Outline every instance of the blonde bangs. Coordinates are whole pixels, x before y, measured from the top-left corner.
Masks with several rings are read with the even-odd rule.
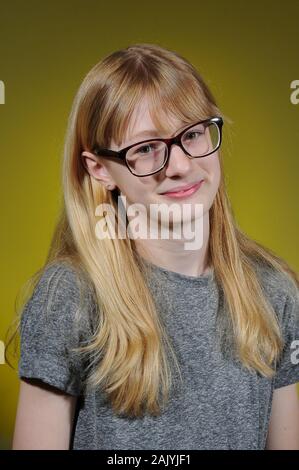
[[[221,112],[213,101],[212,97],[208,98],[207,93],[203,88],[200,76],[190,75],[190,71],[172,68],[167,64],[159,64],[154,74],[150,75],[150,63],[142,63],[139,67],[135,66],[135,74],[128,74],[126,69],[119,69],[117,75],[111,78],[110,85],[106,93],[105,103],[102,103],[101,115],[98,120],[98,124],[95,143],[109,149],[112,139],[119,148],[125,140],[136,121],[133,117],[134,112],[144,98],[148,99],[149,113],[157,130],[166,135],[170,133],[169,120],[173,119],[182,121],[182,125],[209,118],[216,115],[221,116]]]
[[[148,97],[149,111],[157,130],[170,135],[169,118],[175,118],[185,124],[218,115],[223,117],[211,92],[196,69],[180,55],[157,45],[140,43],[115,52],[96,64],[84,79],[74,100],[69,119],[64,149],[63,173],[62,177],[64,194],[60,217],[55,228],[44,269],[50,264],[63,260],[75,267],[79,275],[84,271],[94,294],[88,297],[87,311],[80,305],[77,310],[83,315],[97,307],[95,332],[88,345],[73,349],[91,358],[91,371],[87,376],[86,385],[103,389],[107,394],[114,411],[132,416],[140,416],[146,413],[157,415],[166,403],[173,384],[173,364],[180,375],[180,365],[169,337],[144,274],[137,264],[133,245],[129,237],[118,237],[99,241],[95,235],[95,209],[99,204],[109,202],[117,209],[114,195],[84,170],[80,157],[83,150],[92,150],[95,144],[108,148],[113,139],[120,147],[132,122],[133,112],[144,97]],[[267,377],[273,376],[275,363],[282,351],[282,337],[275,313],[261,288],[261,283],[254,265],[257,260],[279,273],[286,274],[299,286],[298,276],[285,261],[243,233],[236,223],[226,189],[225,178],[221,178],[220,185],[209,214],[210,224],[209,251],[216,281],[227,308],[220,310],[232,336],[237,356],[245,367],[255,370]],[[226,331],[220,328],[221,335]],[[16,332],[20,324],[18,320]]]

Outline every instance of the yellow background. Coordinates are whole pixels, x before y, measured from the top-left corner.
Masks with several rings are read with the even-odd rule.
[[[0,78],[5,84],[5,104],[0,106],[1,206],[1,281],[0,340],[4,340],[6,330],[13,317],[15,298],[21,286],[41,265],[45,258],[54,226],[61,192],[60,163],[66,123],[74,95],[83,78],[93,65],[114,50],[139,42],[156,43],[179,52],[197,67],[212,90],[222,111],[234,121],[230,126],[224,125],[224,153],[226,177],[235,215],[240,225],[249,235],[275,251],[299,271],[298,233],[299,106],[290,102],[290,83],[299,78],[299,2],[287,0],[282,3],[264,0],[246,2],[224,0],[179,2],[171,1],[115,1],[74,0],[70,1],[0,0]],[[0,366],[0,448],[10,448],[15,416],[19,383],[16,373],[5,364]]]

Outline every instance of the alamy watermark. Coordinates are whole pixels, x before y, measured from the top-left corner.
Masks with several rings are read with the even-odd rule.
[[[133,203],[127,207],[125,196],[121,195],[118,198],[118,204],[117,217],[113,206],[107,203],[100,204],[96,208],[95,215],[102,218],[96,223],[95,230],[95,234],[98,239],[112,238],[124,238],[128,237],[132,239],[159,239],[159,231],[161,239],[184,239],[184,250],[196,250],[201,248],[203,244],[203,204],[199,203],[194,204],[188,203],[181,204],[177,203],[168,204],[164,203],[153,203],[149,205],[149,212],[146,206],[140,203]],[[117,233],[116,232],[116,221],[118,221]]]
[[[3,341],[0,341],[0,365],[3,364],[5,364],[5,346]]]
[[[5,85],[3,81],[1,79],[0,81],[0,104],[5,104]]]
[[[291,103],[295,105],[299,104],[299,80],[293,80],[290,85],[290,88],[294,90],[291,94],[290,97],[290,99]]]
[[[291,363],[296,365],[299,364],[299,340],[293,340],[291,344],[291,349],[295,349],[294,350],[291,354]]]
[[[3,81],[1,79],[0,81],[0,104],[5,104],[5,85]],[[0,341],[0,365],[5,364],[5,345],[3,341]]]

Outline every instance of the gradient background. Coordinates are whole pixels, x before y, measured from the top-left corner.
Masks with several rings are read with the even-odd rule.
[[[223,154],[229,194],[238,223],[250,236],[272,249],[298,272],[299,266],[298,237],[299,233],[298,200],[299,154],[299,106],[290,102],[290,83],[299,78],[299,2],[295,0],[276,4],[272,0],[244,1],[203,1],[181,2],[152,0],[145,5],[138,1],[115,1],[74,0],[70,1],[0,0],[0,78],[5,84],[5,104],[0,106],[1,204],[1,281],[0,340],[4,341],[6,331],[14,315],[15,300],[21,286],[44,262],[55,223],[61,194],[60,171],[62,149],[68,114],[75,94],[83,78],[93,65],[115,50],[139,42],[157,43],[180,53],[195,65],[210,87],[221,109],[233,122],[224,126]],[[11,445],[19,386],[17,373],[4,364],[0,366],[0,449],[8,449]]]

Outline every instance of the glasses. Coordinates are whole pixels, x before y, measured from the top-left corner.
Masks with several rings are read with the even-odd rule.
[[[220,117],[213,117],[193,124],[172,138],[164,139],[160,138],[154,139],[148,139],[128,146],[118,151],[115,151],[97,146],[93,149],[93,154],[105,157],[114,157],[125,161],[126,165],[131,173],[139,177],[152,175],[162,170],[168,162],[170,154],[170,149],[173,144],[178,145],[185,153],[189,158],[201,158],[209,155],[215,152],[221,146],[223,119]]]

